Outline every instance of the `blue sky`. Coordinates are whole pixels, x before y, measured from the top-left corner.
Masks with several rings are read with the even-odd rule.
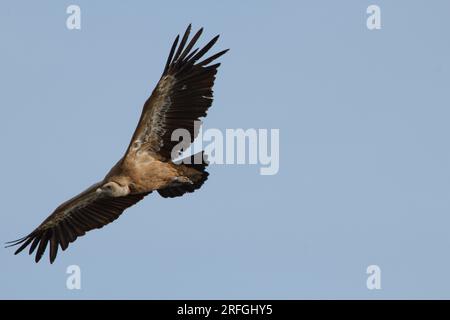
[[[116,222],[79,239],[50,266],[47,259],[37,265],[26,253],[15,257],[9,249],[0,250],[0,298],[116,299],[219,298],[449,298],[450,243],[450,131],[449,120],[450,48],[448,17],[449,1],[313,1],[248,1],[244,2],[168,1],[163,3],[110,1],[3,1],[0,13],[1,52],[0,57],[0,133],[2,180],[0,187],[2,202],[0,233],[3,242],[17,238],[31,231],[59,204],[102,178],[124,151],[138,120],[142,105],[159,78],[174,37],[192,23],[194,28],[205,27],[203,42],[220,33],[221,37],[215,50],[232,48],[223,58],[215,87],[215,101],[205,121],[206,128],[280,128],[280,170],[276,176],[261,176],[257,165],[219,165],[209,167],[210,179],[198,192],[175,199],[163,199],[154,193],[121,216]],[[373,3],[381,7],[382,30],[370,31],[366,28],[366,8]],[[66,7],[72,3],[81,6],[82,30],[66,29]],[[366,289],[366,266],[377,264],[382,270],[382,290]],[[82,290],[66,289],[66,267],[76,264],[82,270]]]

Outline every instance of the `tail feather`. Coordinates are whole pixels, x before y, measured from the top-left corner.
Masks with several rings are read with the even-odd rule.
[[[178,186],[159,189],[158,192],[162,197],[167,198],[179,197],[186,193],[191,193],[200,188],[208,178],[209,174],[206,170],[208,163],[204,151],[198,153],[193,155],[188,158],[182,159],[180,162],[184,165],[195,169],[201,173],[201,177],[195,180],[193,184],[185,184]]]

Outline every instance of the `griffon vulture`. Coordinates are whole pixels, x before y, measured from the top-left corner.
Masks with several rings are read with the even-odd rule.
[[[188,43],[191,26],[189,25],[179,43],[179,36],[177,36],[172,46],[162,75],[157,85],[143,107],[142,114],[125,154],[103,179],[75,197],[62,204],[32,232],[19,240],[8,242],[9,246],[21,245],[15,252],[16,255],[30,245],[29,253],[31,254],[37,249],[34,261],[39,262],[49,245],[49,262],[54,263],[59,247],[64,250],[79,237],[84,235],[89,230],[100,228],[118,218],[124,210],[140,201],[151,192],[156,191],[163,197],[177,197],[200,188],[209,175],[204,168],[208,165],[205,161],[176,164],[172,161],[171,152],[178,142],[170,140],[174,129],[183,128],[191,133],[191,143],[195,137],[194,122],[205,116],[212,103],[214,79],[220,63],[210,64],[229,50],[224,50],[201,60],[216,42],[219,36],[215,37],[202,48],[193,49],[203,30],[201,28]],[[200,158],[192,155],[191,160]]]

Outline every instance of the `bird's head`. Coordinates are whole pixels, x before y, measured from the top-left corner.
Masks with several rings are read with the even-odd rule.
[[[115,182],[109,182],[99,187],[96,191],[97,193],[102,194],[109,196],[116,197],[124,196],[128,195],[130,191],[128,186],[122,186]]]

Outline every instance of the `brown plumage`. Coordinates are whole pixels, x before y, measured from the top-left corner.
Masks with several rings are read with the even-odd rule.
[[[197,155],[192,156],[189,164],[173,164],[170,154],[178,141],[171,141],[171,135],[174,130],[180,128],[188,130],[191,134],[191,143],[197,134],[194,130],[194,122],[205,116],[212,102],[214,80],[220,63],[209,64],[229,50],[224,50],[201,61],[200,60],[216,42],[219,36],[215,37],[201,49],[192,50],[203,30],[201,28],[188,43],[191,26],[189,25],[178,46],[179,36],[177,36],[172,46],[162,75],[156,87],[144,105],[141,117],[125,154],[103,179],[75,197],[62,204],[30,234],[23,238],[10,242],[8,246],[20,245],[15,254],[20,252],[30,245],[29,253],[31,254],[36,250],[35,262],[40,261],[48,245],[50,262],[55,260],[59,247],[63,250],[67,249],[68,245],[90,230],[102,227],[118,218],[124,210],[138,202],[155,190],[163,197],[176,197],[200,188],[209,175],[205,170],[207,163],[194,164],[194,158],[199,159]]]

